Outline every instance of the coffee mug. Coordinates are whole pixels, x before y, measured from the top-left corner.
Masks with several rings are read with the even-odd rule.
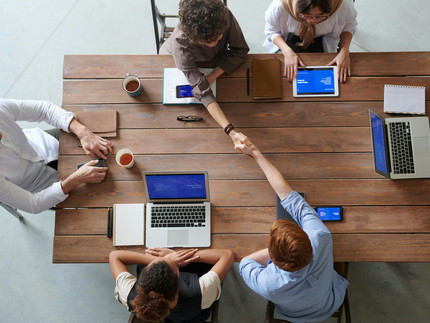
[[[139,96],[142,92],[143,88],[140,81],[138,77],[134,75],[130,75],[129,72],[126,77],[123,81],[123,88],[130,96],[134,97]]]
[[[125,148],[120,150],[119,150],[116,155],[116,162],[122,167],[129,168],[133,166],[134,164],[134,156],[131,150]]]

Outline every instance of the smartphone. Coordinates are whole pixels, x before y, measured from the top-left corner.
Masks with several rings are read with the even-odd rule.
[[[92,166],[97,167],[105,167],[105,160],[101,159],[98,159],[98,163]],[[83,166],[83,165],[87,163],[88,162],[83,162],[85,163],[81,163],[77,165],[77,169],[78,169]]]
[[[322,221],[342,221],[343,219],[343,208],[340,206],[330,206],[328,207],[315,207],[315,209],[319,216]]]
[[[180,85],[176,86],[176,97],[179,98],[193,97],[192,90],[194,89],[189,85]]]

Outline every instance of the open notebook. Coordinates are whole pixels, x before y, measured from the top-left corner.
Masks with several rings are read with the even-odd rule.
[[[113,246],[144,245],[144,203],[139,203],[135,204],[113,204]]]

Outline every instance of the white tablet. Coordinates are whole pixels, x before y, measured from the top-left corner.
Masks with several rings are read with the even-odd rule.
[[[299,67],[297,75],[293,82],[293,97],[314,97],[335,96],[339,96],[339,89],[337,75],[337,66],[309,66],[305,67]]]

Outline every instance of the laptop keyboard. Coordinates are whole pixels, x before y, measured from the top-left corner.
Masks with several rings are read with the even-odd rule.
[[[152,206],[151,211],[151,227],[155,228],[172,227],[206,227],[205,212],[205,206]]]
[[[411,174],[415,173],[413,155],[412,150],[411,135],[410,126],[409,122],[395,122],[393,123],[389,123],[389,127],[392,149],[393,171],[396,174]]]

